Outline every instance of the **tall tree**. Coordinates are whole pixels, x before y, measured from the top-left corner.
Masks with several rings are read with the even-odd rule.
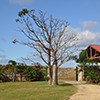
[[[28,45],[30,47],[34,48],[38,53],[40,57],[48,66],[48,70],[49,84],[56,85],[58,84],[57,73],[58,69],[61,65],[69,60],[69,56],[73,53],[77,51],[76,45],[78,40],[77,38],[77,34],[71,33],[73,34],[68,34],[67,29],[66,29],[69,24],[66,20],[62,21],[56,18],[54,19],[51,14],[49,17],[44,13],[41,11],[39,11],[39,16],[38,18],[35,14],[35,10],[34,9],[30,10],[30,11],[26,9],[22,9],[22,11],[19,11],[18,15],[19,17],[19,19],[16,19],[16,22],[18,22],[24,26],[23,28],[19,27],[19,30],[28,38],[28,42],[24,41],[21,42],[15,39],[13,42],[14,43],[18,42],[24,45]]]

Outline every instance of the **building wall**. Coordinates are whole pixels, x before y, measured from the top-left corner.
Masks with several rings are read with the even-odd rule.
[[[58,72],[58,79],[61,80],[76,80],[76,69],[75,71],[76,67],[59,67]]]

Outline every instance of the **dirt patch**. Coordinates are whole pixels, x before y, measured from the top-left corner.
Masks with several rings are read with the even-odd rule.
[[[69,100],[100,100],[100,86],[98,85],[87,84],[86,82],[82,82],[70,81],[64,81],[64,82],[72,84],[76,87],[78,88],[78,89],[77,93],[72,96],[71,97]]]

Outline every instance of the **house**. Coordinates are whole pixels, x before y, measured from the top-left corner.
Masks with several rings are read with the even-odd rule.
[[[99,60],[100,56],[100,45],[89,45],[86,50],[86,55],[88,59],[94,59]]]
[[[87,59],[93,60],[96,65],[97,65],[98,62],[100,62],[100,45],[89,45],[86,49],[86,53]],[[82,73],[82,71],[78,73],[78,81],[82,81],[82,77],[84,74],[84,70]],[[80,67],[79,68],[80,70]]]

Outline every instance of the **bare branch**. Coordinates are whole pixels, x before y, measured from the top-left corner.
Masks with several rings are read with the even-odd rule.
[[[53,66],[55,62],[58,63],[58,67],[62,64],[66,62],[71,54],[75,52],[76,52],[77,48],[75,47],[77,43],[77,35],[75,34],[68,34],[66,31],[67,25],[68,27],[68,22],[64,21],[59,21],[61,20],[55,19],[53,18],[51,14],[48,18],[48,15],[47,17],[45,12],[44,14],[41,10],[39,13],[39,17],[38,17],[35,15],[33,10],[29,11],[25,10],[26,12],[23,13],[22,11],[20,14],[20,21],[18,18],[17,21],[25,27],[23,29],[19,28],[21,32],[23,32],[26,37],[33,42],[22,42],[16,41],[24,45],[28,45],[30,47],[35,49],[39,54],[42,60],[49,66]],[[44,57],[44,55],[45,53],[47,57]],[[48,62],[47,60],[48,58]],[[51,61],[52,59],[52,63]]]

